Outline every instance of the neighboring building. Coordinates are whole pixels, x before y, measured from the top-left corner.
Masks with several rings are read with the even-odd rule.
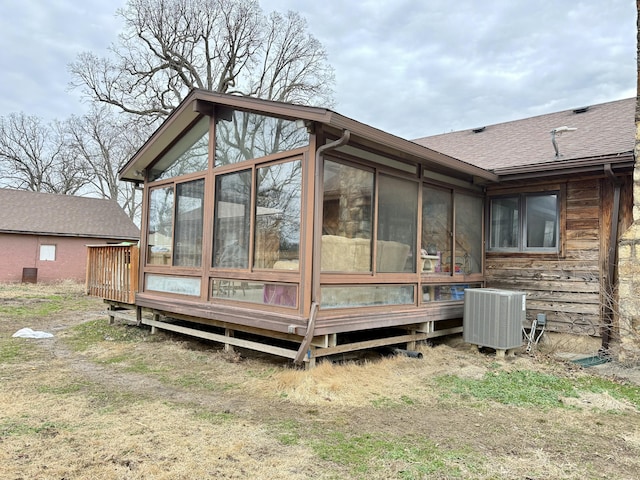
[[[139,241],[139,230],[116,202],[109,200],[6,189],[0,189],[0,277],[0,282],[15,282],[26,281],[49,282],[67,279],[83,282],[86,276],[87,244],[134,242]]]
[[[530,320],[540,312],[546,315],[550,330],[602,336],[606,348],[609,325],[617,329],[618,300],[616,296],[617,272],[617,247],[620,237],[632,223],[633,154],[635,127],[634,119],[636,98],[631,98],[483,127],[417,139],[418,143],[492,172],[498,176],[498,182],[486,184],[485,286],[527,291],[527,315]]]

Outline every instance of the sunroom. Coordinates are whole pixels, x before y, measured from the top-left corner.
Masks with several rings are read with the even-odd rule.
[[[330,110],[193,90],[120,172],[121,179],[144,186],[139,278],[135,306],[155,313],[152,325],[285,356],[297,362],[314,362],[316,357],[386,345],[413,345],[417,341],[461,331],[464,288],[483,286],[484,185],[498,180],[494,174],[340,115]]]

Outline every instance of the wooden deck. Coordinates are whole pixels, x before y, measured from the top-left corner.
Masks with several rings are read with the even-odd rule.
[[[330,356],[338,356],[358,351],[375,349],[392,346],[401,346],[408,351],[415,350],[417,343],[448,335],[458,334],[462,332],[461,322],[440,322],[430,321],[419,324],[404,325],[394,329],[380,329],[361,336],[354,332],[343,334],[319,335],[313,337],[300,356],[303,343],[303,336],[242,325],[145,308],[143,313],[140,308],[133,309],[133,306],[115,305],[111,302],[106,303],[112,303],[110,309],[104,313],[109,316],[111,324],[117,319],[132,325],[145,325],[151,327],[151,334],[162,330],[212,341],[223,344],[226,351],[232,351],[235,346],[287,358],[308,368],[314,367],[318,358]]]
[[[405,345],[411,351],[419,341],[462,332],[461,321],[451,323],[451,319],[461,319],[462,305],[400,313],[377,312],[385,318],[384,325],[391,328],[374,328],[377,324],[368,325],[372,318],[377,318],[372,312],[348,315],[352,322],[351,329],[344,329],[320,319],[307,346],[303,344],[307,327],[306,319],[297,315],[263,311],[259,312],[246,307],[217,305],[143,293],[137,297],[139,272],[139,248],[135,245],[96,245],[88,247],[86,294],[102,298],[108,306],[109,323],[113,323],[117,318],[132,323],[151,326],[153,332],[160,329],[223,343],[226,349],[242,347],[296,360],[310,366],[314,364],[315,358],[392,345]],[[366,331],[374,335],[369,337],[354,336],[353,330]],[[407,314],[412,318],[404,319]]]

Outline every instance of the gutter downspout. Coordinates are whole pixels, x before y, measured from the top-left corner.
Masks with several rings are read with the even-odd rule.
[[[612,170],[611,164],[604,164],[604,171],[611,181],[614,187],[614,195],[611,215],[611,219],[607,266],[607,272],[605,290],[606,297],[604,308],[604,324],[602,330],[602,343],[598,353],[600,357],[605,357],[609,355],[610,342],[614,313],[613,304],[614,284],[615,266],[617,247],[618,226],[620,206],[620,195],[622,182],[616,177]]]
[[[349,130],[344,130],[341,138],[337,140],[321,146],[316,151],[315,157],[314,196],[313,250],[312,265],[311,308],[305,336],[298,350],[294,359],[294,363],[299,364],[303,362],[308,350],[314,335],[316,317],[319,307],[321,256],[320,258],[322,222],[322,199],[323,191],[320,187],[324,177],[323,160],[323,156],[324,152],[337,148],[345,144],[349,141],[351,135]]]

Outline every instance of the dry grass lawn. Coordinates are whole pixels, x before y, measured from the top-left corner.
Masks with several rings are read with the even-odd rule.
[[[618,369],[615,377],[605,377],[595,368],[584,369],[541,352],[499,360],[489,352],[476,352],[458,338],[432,346],[420,346],[424,359],[371,357],[359,362],[323,363],[311,371],[295,369],[286,361],[253,352],[225,353],[219,345],[164,333],[151,335],[148,329],[108,323],[101,300],[84,296],[80,285],[62,284],[50,286],[0,285],[0,479],[356,479],[636,479],[640,470],[640,393],[630,374]],[[22,326],[54,333],[54,338],[39,340],[10,338]]]

